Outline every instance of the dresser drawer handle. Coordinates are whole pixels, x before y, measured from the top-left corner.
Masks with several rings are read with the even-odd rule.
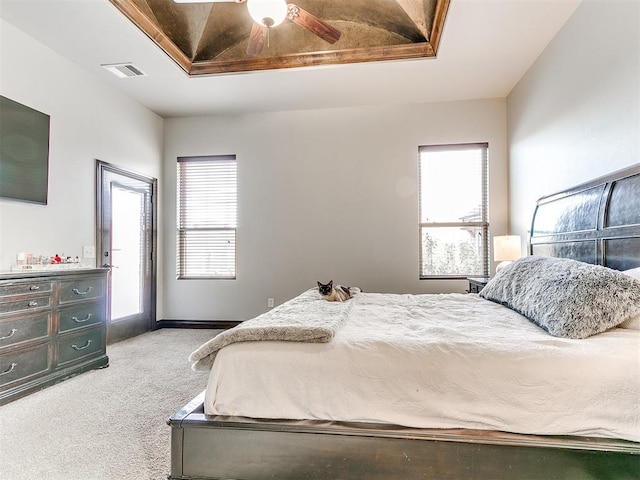
[[[32,285],[30,288],[31,291],[36,291],[40,289],[40,286],[38,285]]]
[[[76,344],[71,345],[72,348],[77,351],[83,350],[87,348],[92,344],[92,340],[90,339],[88,340],[87,340],[86,344],[82,346],[74,345]]]
[[[35,307],[39,305],[37,301],[30,301],[28,304],[29,307]]]
[[[84,290],[83,292],[76,288],[74,288],[72,289],[73,293],[74,293],[78,295],[85,295],[91,292],[93,288],[92,286],[88,286],[85,292]]]
[[[0,337],[0,340],[4,340],[12,337],[18,330],[14,328],[12,328],[10,333],[6,336],[2,337]]]
[[[82,319],[78,319],[80,318],[74,316],[72,317],[71,317],[74,322],[79,323],[83,323],[87,321],[91,318],[92,318],[92,314],[90,313],[88,313],[86,317]]]
[[[5,371],[1,373],[0,372],[0,376],[2,376],[10,373],[14,370],[17,365],[16,363],[12,363],[9,368]]]

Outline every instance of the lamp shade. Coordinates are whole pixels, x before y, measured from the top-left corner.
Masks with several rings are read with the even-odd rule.
[[[282,23],[286,17],[288,12],[287,4],[285,0],[247,0],[247,6],[249,13],[254,21],[259,24],[269,27],[273,27]]]
[[[518,235],[507,235],[505,236],[495,236],[493,240],[494,244],[494,261],[511,261],[519,259],[521,256],[521,237]]]

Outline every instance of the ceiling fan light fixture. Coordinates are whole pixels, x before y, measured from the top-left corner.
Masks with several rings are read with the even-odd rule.
[[[287,15],[288,10],[286,0],[247,0],[247,8],[253,20],[257,23],[266,27],[273,27],[277,26],[283,22]]]

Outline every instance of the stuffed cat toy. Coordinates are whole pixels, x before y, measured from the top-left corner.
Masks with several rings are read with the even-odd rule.
[[[320,294],[325,300],[333,302],[336,301],[343,302],[349,299],[359,290],[354,287],[346,287],[339,285],[333,286],[333,282],[332,280],[327,284],[323,284],[318,281],[318,289]]]

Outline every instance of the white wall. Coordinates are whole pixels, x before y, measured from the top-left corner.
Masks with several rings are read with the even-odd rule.
[[[82,245],[95,245],[95,160],[99,159],[115,165],[161,179],[162,168],[163,120],[153,113],[0,19],[0,94],[13,100],[50,115],[50,143],[48,204],[43,206],[0,199],[0,270],[8,270],[15,261],[16,252],[52,255],[56,253],[82,257]]]
[[[526,237],[537,198],[547,195],[640,162],[640,3],[636,0],[584,0],[547,48],[508,97],[508,124],[510,179],[510,229]]]
[[[165,319],[184,319],[243,320],[266,310],[267,297],[274,297],[280,303],[315,285],[317,280],[360,286],[367,291],[390,292],[421,292],[464,291],[467,285],[462,281],[438,282],[418,279],[419,238],[418,231],[417,161],[419,145],[489,141],[490,150],[491,220],[493,234],[505,233],[507,226],[506,103],[505,99],[389,107],[331,109],[236,116],[165,120],[165,166],[163,187],[165,192]],[[175,261],[175,204],[176,158],[180,156],[236,154],[238,163],[239,201],[239,223],[237,237],[237,280],[176,280]]]

